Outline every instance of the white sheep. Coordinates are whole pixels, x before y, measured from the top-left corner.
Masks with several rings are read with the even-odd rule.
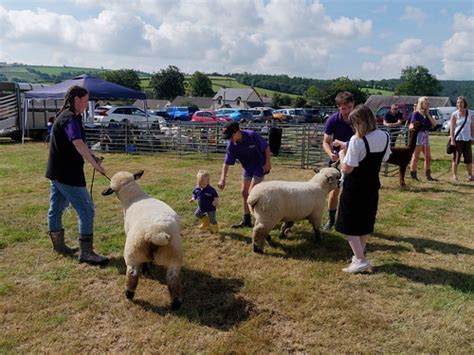
[[[314,176],[309,181],[303,182],[275,181],[263,182],[255,186],[249,194],[247,202],[251,212],[255,219],[255,225],[252,232],[253,248],[254,252],[262,254],[264,250],[265,238],[269,239],[269,233],[277,223],[284,222],[281,229],[280,238],[284,237],[286,233],[295,221],[306,219],[312,224],[315,238],[317,240],[321,239],[319,230],[325,208],[325,201],[327,194],[338,186],[340,177],[340,172],[335,168],[323,168]]]
[[[134,181],[142,177],[143,171],[135,174],[127,172],[118,172],[112,177],[109,188],[103,191],[102,195],[111,195],[114,191],[122,204],[124,212],[124,227],[126,235],[126,241],[124,251],[124,257],[127,268],[126,275],[126,295],[128,299],[133,299],[138,282],[139,275],[145,263],[153,262],[158,265],[162,265],[167,268],[166,281],[172,300],[172,309],[178,309],[182,302],[182,290],[180,278],[180,270],[182,265],[183,253],[180,219],[174,210],[165,203],[150,196]]]

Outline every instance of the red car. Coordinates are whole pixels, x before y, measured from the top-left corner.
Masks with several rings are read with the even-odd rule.
[[[233,120],[227,117],[219,117],[215,115],[212,111],[198,111],[193,114],[191,121],[196,122],[211,122],[226,123],[227,121],[231,121]]]

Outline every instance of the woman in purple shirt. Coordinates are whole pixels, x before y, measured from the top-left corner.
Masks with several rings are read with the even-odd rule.
[[[418,132],[416,143],[415,151],[414,151],[410,165],[410,175],[412,179],[417,180],[417,166],[421,152],[423,152],[424,158],[424,167],[425,175],[428,181],[438,181],[431,176],[431,171],[430,167],[431,163],[431,157],[429,139],[429,131],[432,126],[436,126],[436,122],[429,113],[429,104],[427,96],[418,98],[415,112],[413,114],[410,121],[410,128],[414,128],[412,124],[416,121],[421,122],[423,129]]]
[[[85,159],[102,175],[107,174],[99,161],[90,151],[85,142],[85,134],[82,124],[82,115],[88,104],[89,97],[86,89],[79,86],[73,86],[66,93],[64,103],[57,116],[52,129],[46,175],[51,184],[50,203],[48,214],[48,228],[54,251],[62,254],[71,255],[78,250],[70,248],[65,244],[62,217],[64,211],[70,203],[79,215],[79,240],[80,250],[79,261],[97,265],[106,263],[108,259],[93,252],[93,223],[95,208],[90,195],[87,190],[83,168]]]
[[[232,228],[252,227],[250,212],[247,202],[248,195],[252,188],[263,180],[265,174],[269,173],[271,168],[270,155],[270,149],[268,144],[257,132],[249,130],[240,130],[238,122],[231,122],[226,124],[223,130],[224,138],[229,140],[227,147],[226,154],[218,187],[221,189],[225,189],[226,177],[230,166],[235,164],[237,158],[242,165],[243,169],[241,192],[243,200],[243,207],[244,213],[242,221],[240,223],[232,225]]]

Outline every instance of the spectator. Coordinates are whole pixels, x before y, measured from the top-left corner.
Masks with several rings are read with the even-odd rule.
[[[345,175],[339,206],[336,225],[336,230],[346,235],[349,244],[353,252],[352,262],[348,267],[343,269],[344,272],[353,273],[361,272],[369,268],[370,264],[365,255],[365,248],[369,235],[373,232],[378,205],[378,192],[380,188],[379,173],[382,161],[387,161],[391,152],[389,145],[389,138],[386,133],[378,129],[375,118],[372,112],[367,106],[359,105],[350,113],[349,118],[356,133],[350,140],[348,144],[341,141],[335,141],[336,146],[340,147],[341,170]]]
[[[82,115],[88,104],[88,91],[81,86],[72,86],[67,92],[62,106],[53,125],[47,165],[46,176],[50,181],[51,186],[50,199],[50,205],[48,213],[48,227],[54,251],[63,254],[72,254],[77,250],[67,247],[64,241],[64,231],[62,223],[62,214],[70,202],[79,215],[79,240],[80,250],[79,261],[94,264],[105,264],[108,259],[95,253],[93,249],[93,222],[95,211],[94,205],[86,186],[85,177],[83,167],[85,158],[100,174],[107,174],[99,161],[90,151],[85,142],[86,138],[82,123]]]
[[[424,167],[425,175],[428,181],[438,181],[431,176],[431,157],[429,137],[429,131],[432,126],[436,126],[436,122],[429,113],[429,104],[427,96],[419,98],[416,107],[416,109],[411,118],[410,127],[412,129],[412,124],[416,121],[421,122],[423,128],[418,133],[416,141],[416,145],[410,165],[410,174],[411,178],[418,181],[417,172],[417,166],[421,152],[423,152],[424,158]]]
[[[463,155],[468,175],[468,181],[474,181],[474,178],[472,172],[472,149],[474,126],[474,114],[468,110],[466,100],[463,96],[459,96],[456,103],[457,109],[456,111],[452,113],[450,121],[450,131],[451,145],[456,145],[456,150],[453,155],[452,168],[453,181],[458,181],[458,167],[460,163],[461,155]]]
[[[402,123],[403,117],[402,113],[400,112],[398,107],[396,104],[392,104],[390,110],[384,115],[383,125],[387,127],[391,138],[391,147],[395,146],[398,135],[400,132],[400,127]]]
[[[248,195],[252,188],[264,179],[264,175],[269,173],[271,169],[270,152],[269,144],[256,132],[251,130],[240,130],[238,122],[228,122],[224,127],[222,132],[225,139],[229,140],[227,144],[226,154],[218,187],[221,189],[225,188],[227,174],[230,166],[235,164],[237,158],[242,165],[243,171],[241,187],[242,203],[244,214],[242,219],[239,223],[232,225],[232,228],[252,227],[250,211],[247,202]]]
[[[354,107],[354,100],[353,95],[349,92],[341,92],[336,95],[335,101],[339,111],[335,113],[328,118],[325,125],[323,143],[323,149],[329,157],[328,166],[335,162],[339,159],[338,155],[339,147],[335,146],[332,144],[336,139],[344,142],[349,140],[354,133],[349,120],[349,115]],[[329,193],[328,198],[328,209],[329,217],[327,222],[323,227],[324,230],[330,230],[335,224],[339,193],[341,188],[337,188]]]

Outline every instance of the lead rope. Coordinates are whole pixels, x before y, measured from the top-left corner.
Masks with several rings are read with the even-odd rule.
[[[90,193],[91,199],[93,202],[93,186],[95,178],[95,174],[96,170],[97,169],[93,168],[92,178],[91,180]],[[104,159],[104,157],[99,157],[98,159],[101,163]],[[104,175],[110,182],[111,180],[105,173]]]

